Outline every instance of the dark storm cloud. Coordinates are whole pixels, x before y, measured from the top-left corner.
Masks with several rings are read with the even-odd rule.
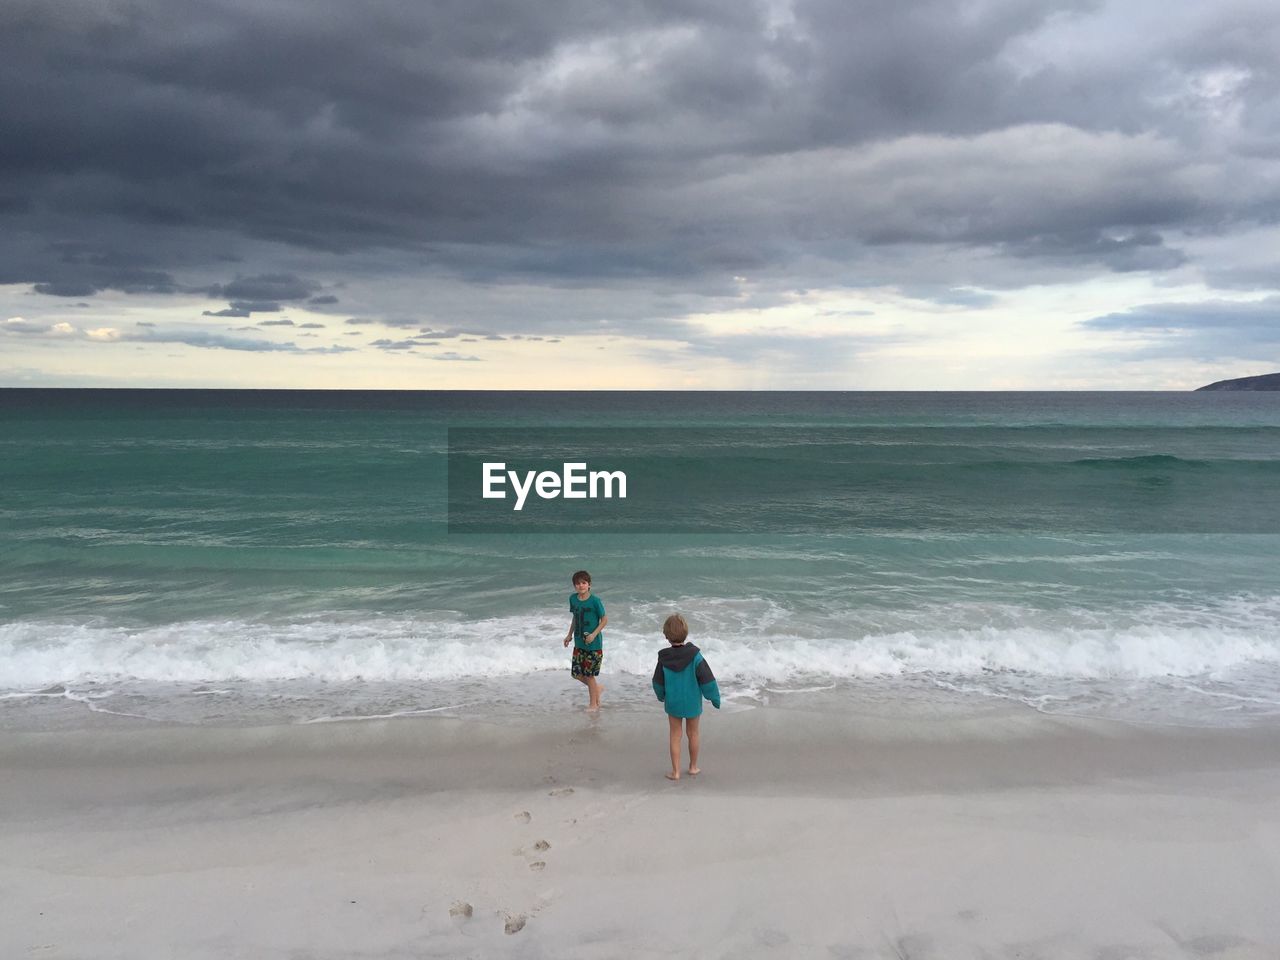
[[[232,301],[227,308],[219,311],[202,311],[203,315],[218,317],[235,317],[239,318],[248,317],[254,313],[268,313],[279,312],[282,308],[278,302],[270,301]]]
[[[914,276],[920,285],[1018,286],[1044,270],[1167,272],[1188,263],[1184,235],[1279,217],[1280,90],[1280,9],[1268,4],[1103,4],[1089,0],[750,3],[742,0],[437,4],[316,2],[12,0],[0,12],[0,184],[0,281],[29,283],[46,296],[177,292],[176,276],[229,303],[337,302],[307,275],[391,287],[400,277],[453,276],[478,284],[652,286],[719,296],[732,273],[771,278],[775,293],[801,285],[886,283],[878,252],[922,244],[947,254],[948,276]],[[350,308],[392,327],[419,325],[372,293]],[[245,275],[210,283],[214,266],[247,257]],[[252,259],[265,240],[290,266],[282,269]],[[410,254],[398,276],[379,262],[384,250]],[[658,327],[632,323],[629,333],[658,335]]]
[[[45,244],[42,255],[33,251],[9,260],[5,266],[0,266],[0,282],[32,282],[35,292],[50,296],[72,298],[90,296],[104,290],[115,290],[126,293],[173,293],[177,288],[174,278],[167,272],[156,269],[152,258],[89,243],[58,241]],[[43,264],[37,272],[29,272],[32,258]]]
[[[210,297],[260,302],[304,299],[309,297],[314,285],[291,274],[271,274],[238,278],[225,284],[214,284],[205,291]]]
[[[92,295],[105,287],[78,280],[65,280],[41,282],[34,284],[33,288],[35,292],[51,296],[68,297],[76,297]]]

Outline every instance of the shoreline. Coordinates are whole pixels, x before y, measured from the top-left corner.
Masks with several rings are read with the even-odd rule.
[[[11,894],[0,903],[0,941],[7,955],[122,957],[697,956],[1004,957],[1275,957],[1280,950],[1280,919],[1270,905],[1280,870],[1280,730],[1153,728],[1000,709],[979,717],[892,718],[790,709],[707,713],[701,777],[667,783],[662,715],[565,715],[544,726],[522,727],[439,718],[246,728],[140,726],[0,735],[0,882]]]
[[[560,668],[485,680],[317,683],[297,682],[176,682],[102,681],[0,693],[0,733],[156,728],[258,728],[426,718],[553,728],[567,716],[576,716],[585,704],[585,692]],[[842,724],[851,716],[872,723],[914,724],[937,719],[976,721],[989,717],[1034,713],[1051,720],[1112,722],[1155,729],[1280,729],[1280,703],[1272,697],[1250,697],[1223,690],[1201,689],[1184,678],[1135,686],[1135,680],[1080,681],[1073,687],[1060,683],[1053,696],[1011,686],[1004,692],[927,676],[830,678],[774,684],[754,679],[724,679],[721,684],[726,714],[799,710],[823,714],[820,722]],[[617,724],[649,717],[655,708],[649,673],[607,672],[606,714]],[[1258,686],[1280,681],[1280,673],[1261,671],[1250,681]]]

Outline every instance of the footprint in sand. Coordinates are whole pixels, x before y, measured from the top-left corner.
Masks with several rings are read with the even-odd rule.
[[[473,915],[473,908],[470,903],[463,901],[456,901],[449,911],[450,916],[461,918],[471,918]]]
[[[543,852],[550,849],[550,843],[545,840],[539,840],[534,845],[534,849],[540,852]]]
[[[555,797],[571,795],[575,792],[573,787],[565,787],[550,791],[547,795]]]
[[[531,814],[527,811],[522,811],[513,815],[513,818],[517,821],[523,823],[529,823],[531,820]]]
[[[513,916],[509,915],[506,916],[504,929],[507,935],[511,935],[516,933],[523,929],[527,921],[527,917],[523,914]]]
[[[533,871],[542,871],[546,866],[545,861],[535,861],[529,864],[529,869]]]

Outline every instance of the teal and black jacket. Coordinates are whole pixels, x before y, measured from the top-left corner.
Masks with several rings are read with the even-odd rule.
[[[718,710],[721,704],[719,688],[709,665],[695,645],[687,642],[680,645],[672,645],[659,652],[657,665],[653,677],[653,687],[658,700],[664,702],[666,713],[672,717],[689,718],[700,716],[703,710],[702,700],[705,696]]]

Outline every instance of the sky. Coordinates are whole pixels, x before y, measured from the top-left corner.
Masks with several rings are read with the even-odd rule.
[[[0,386],[56,386],[473,389],[1175,389],[1280,369],[1280,5],[1271,0],[1074,2],[918,0],[436,0],[5,0],[0,6]]]

